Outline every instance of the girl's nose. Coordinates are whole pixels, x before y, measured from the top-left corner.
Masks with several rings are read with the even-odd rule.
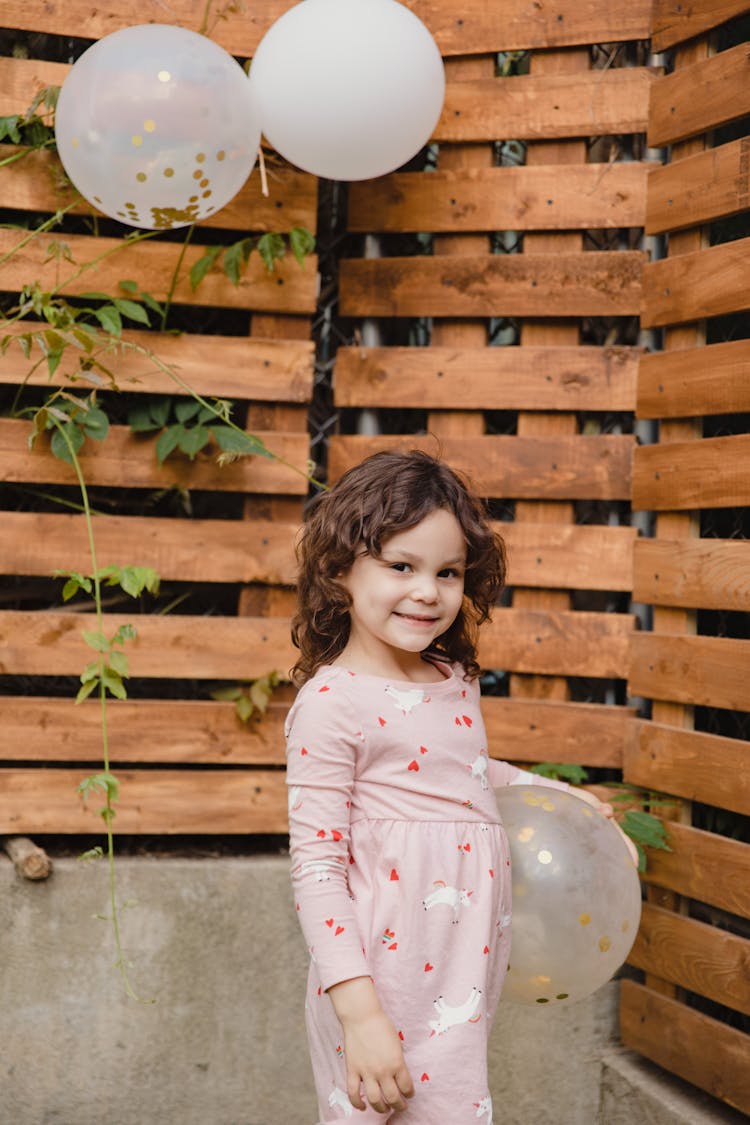
[[[437,600],[438,594],[437,584],[434,578],[428,575],[418,575],[414,591],[415,597],[419,600],[429,603],[433,603]]]

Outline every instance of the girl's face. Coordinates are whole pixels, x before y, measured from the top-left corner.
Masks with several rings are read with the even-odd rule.
[[[453,623],[462,605],[466,556],[466,545],[460,524],[451,511],[437,508],[412,528],[394,535],[384,542],[380,559],[361,552],[340,581],[351,597],[349,640],[339,660],[352,670],[383,675],[401,674],[403,679],[424,668],[421,653]]]

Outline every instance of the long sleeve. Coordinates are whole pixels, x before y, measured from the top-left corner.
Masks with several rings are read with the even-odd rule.
[[[502,788],[508,785],[539,785],[566,791],[570,790],[571,786],[565,782],[545,777],[517,767],[505,761],[494,759],[489,759],[488,766],[488,780],[492,788]]]
[[[324,990],[341,981],[370,974],[349,891],[348,870],[351,861],[349,819],[357,753],[362,738],[353,708],[338,685],[315,680],[302,689],[287,723],[287,769],[292,883],[300,922]]]

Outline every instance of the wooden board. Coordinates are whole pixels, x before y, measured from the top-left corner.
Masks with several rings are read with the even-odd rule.
[[[93,523],[99,567],[109,565],[134,565],[152,567],[163,579],[185,582],[258,582],[293,585],[296,572],[294,543],[298,529],[296,524],[270,520],[213,520],[99,515]],[[57,569],[89,574],[92,570],[84,515],[0,511],[0,573],[8,575],[50,575]]]
[[[393,317],[421,316],[468,317],[510,316],[537,317],[617,316],[637,314],[640,302],[643,253],[636,251],[604,252],[556,254],[484,255],[462,257],[347,259],[340,261],[341,312],[342,316]]]
[[[746,918],[750,917],[750,845],[670,820],[665,825],[672,852],[648,849],[648,882]]]
[[[688,608],[723,609],[740,612],[750,612],[750,542],[738,540],[700,539],[687,540],[641,539],[634,544],[634,575],[633,596],[639,602]]]
[[[750,435],[740,434],[733,436],[639,447],[634,451],[632,504],[634,508],[644,510],[681,510],[703,508],[741,507],[750,503]]]
[[[750,136],[660,166],[652,167],[648,176],[645,230],[650,234],[672,231],[709,222],[718,218],[734,215],[747,209],[749,200],[748,167],[750,160]]]
[[[685,322],[750,309],[750,237],[646,264],[643,270],[641,321],[644,328]]]
[[[170,242],[148,241],[133,245],[119,239],[66,234],[64,240],[74,259],[74,263],[45,260],[51,244],[62,240],[57,234],[42,235],[25,244],[23,233],[13,230],[0,230],[0,257],[11,255],[3,264],[0,285],[4,291],[15,292],[32,279],[45,288],[70,296],[95,291],[119,293],[118,283],[124,279],[132,279],[159,301],[165,300],[181,247]],[[219,268],[209,272],[194,294],[188,280],[189,269],[204,252],[204,247],[191,244],[185,255],[181,277],[174,290],[173,303],[291,313],[312,313],[316,307],[317,259],[311,255],[300,268],[293,257],[284,257],[269,274],[257,253],[252,254],[245,272],[236,287]],[[96,265],[77,276],[80,267],[96,260]],[[103,261],[98,260],[102,254],[110,254]]]
[[[632,564],[633,547],[637,532],[634,528],[603,525],[576,525],[511,522],[493,524],[504,538],[508,554],[508,585],[515,587],[592,590],[631,590],[633,577]]]
[[[750,1069],[747,1064],[750,1039],[743,1032],[633,981],[623,980],[621,987],[620,1010],[620,1028],[623,1044],[692,1084],[746,1113],[750,1113]]]
[[[312,395],[314,344],[310,341],[262,339],[258,338],[124,331],[120,342],[110,342],[105,335],[99,360],[115,375],[119,390],[164,395],[181,395],[185,393],[184,384],[205,396],[258,401],[308,403]],[[11,345],[0,359],[0,384],[24,383],[29,386],[55,387],[86,384],[86,378],[76,369],[80,352],[74,346],[68,349],[51,380],[45,363],[30,372],[41,354],[35,343],[30,360],[25,358],[19,345]],[[44,331],[44,326],[28,321],[1,331],[0,337]],[[105,377],[98,373],[94,385],[100,386]]]
[[[562,762],[588,766],[622,768],[623,752],[634,716],[633,708],[546,700],[501,698],[483,696],[482,709],[487,730],[489,753],[495,757],[520,763],[534,763],[547,761]]]
[[[642,355],[639,363],[636,416],[644,418],[672,418],[745,412],[750,410],[750,340],[745,339]]]
[[[738,740],[638,719],[632,727],[624,748],[623,779],[635,785],[730,810],[745,815],[750,814],[750,745]]]
[[[723,637],[693,636],[673,636],[643,633],[632,636],[629,689],[632,694],[652,698],[706,706],[750,711],[750,641]]]
[[[634,626],[634,617],[624,614],[534,609],[499,608],[494,611],[492,623],[484,627],[480,636],[479,661],[483,668],[534,674],[626,678],[630,640]]]
[[[653,84],[648,120],[648,143],[650,147],[659,147],[708,131],[715,127],[738,119],[750,113],[750,84],[747,78],[750,70],[746,44],[740,44],[703,60],[683,67]]]
[[[645,903],[635,943],[628,957],[629,964],[745,1014],[750,1014],[750,975],[747,970],[750,953],[750,941],[683,915]]]
[[[609,0],[556,0],[543,6],[530,0],[504,0],[501,21],[486,0],[464,0],[459,14],[438,0],[408,0],[407,5],[429,28],[443,55],[466,55],[490,51],[528,49],[648,38],[650,25],[650,0],[632,0],[631,4],[612,7]],[[97,5],[88,0],[48,0],[42,5],[20,0],[4,0],[2,20],[4,26],[73,37],[85,26],[87,37],[98,38],[122,27],[141,22],[168,22],[197,31],[202,27],[206,11],[204,0],[171,0],[168,11],[154,1],[136,6],[131,0],[118,0],[118,4]],[[236,56],[252,56],[265,32],[292,4],[292,0],[257,0],[251,5],[238,5],[236,11],[227,6],[216,9],[222,17],[209,20],[208,35]]]
[[[406,347],[342,347],[337,351],[334,399],[337,406],[367,406],[386,401],[391,408],[450,409],[459,404],[466,410],[584,410],[629,411],[633,410],[640,349],[624,347],[506,347],[460,348],[432,346],[426,348]]]
[[[274,670],[286,675],[296,657],[289,634],[289,620],[285,618],[243,618],[179,615],[148,615],[134,612],[129,614],[105,614],[105,635],[110,636],[123,624],[133,624],[138,636],[124,645],[132,678],[167,678],[194,680],[224,680],[235,683],[263,676]],[[78,675],[95,655],[82,638],[82,632],[96,630],[95,614],[51,611],[42,612],[0,611],[0,673],[7,675]]]
[[[306,433],[261,433],[257,435],[274,453],[296,467],[297,472],[279,460],[256,456],[245,457],[229,465],[218,466],[215,453],[198,454],[192,462],[185,455],[173,454],[160,466],[157,460],[153,440],[147,436],[133,434],[127,426],[112,426],[104,442],[86,441],[77,455],[87,484],[112,487],[145,488],[175,487],[224,491],[248,491],[305,495],[307,491],[306,469],[308,453],[308,441]],[[29,422],[0,418],[0,481],[60,483],[78,484],[73,467],[53,456],[47,449],[48,435],[41,436],[32,450],[28,449]]]
[[[434,130],[433,139],[439,142],[469,142],[503,140],[544,140],[642,132],[647,128],[650,90],[659,76],[660,71],[644,68],[624,68],[576,74],[556,74],[468,80],[447,85],[442,114]]]
[[[447,170],[430,173],[398,173],[374,180],[355,182],[349,186],[347,227],[351,231],[369,232],[390,231],[469,231],[601,228],[643,226],[648,163],[615,163],[560,167],[555,165]]]
[[[288,231],[297,225],[315,230],[317,205],[317,179],[284,163],[275,162],[268,178],[269,195],[262,195],[259,170],[257,164],[238,194],[218,211],[200,222],[198,228],[221,228],[243,232]],[[74,203],[71,214],[101,214],[79,195],[66,178],[56,152],[25,150],[16,146],[3,146],[3,157],[7,158],[18,152],[28,152],[22,159],[0,168],[0,196],[4,207],[15,210],[53,212]],[[227,236],[227,243],[235,240]]]
[[[693,0],[689,5],[679,0],[654,0],[653,6],[651,32],[652,36],[652,51],[658,52],[699,35],[716,27],[736,16],[745,14],[747,10],[747,0]]]
[[[421,449],[443,458],[470,478],[477,491],[484,497],[567,499],[586,498],[617,499],[630,497],[630,463],[633,446],[631,437],[622,435],[576,436],[549,439],[500,435],[482,435],[466,438],[423,436],[384,436],[336,435],[331,438],[329,449],[329,479],[332,483],[348,468],[379,449]]]
[[[121,792],[114,823],[115,834],[224,834],[287,833],[287,796],[283,770],[205,770],[195,771],[117,769]],[[101,798],[93,795],[85,807],[76,792],[77,785],[86,774],[84,769],[0,769],[0,834],[35,835],[42,833],[103,833],[103,823],[98,811],[102,804]]]
[[[237,717],[233,703],[193,700],[129,700],[123,701],[110,700],[107,711],[110,761],[114,763],[143,763],[167,765],[283,765],[285,761],[283,724],[288,708],[287,704],[271,703],[264,717],[243,723]],[[0,701],[0,721],[3,731],[2,760],[46,763],[59,762],[102,762],[101,708],[98,701],[89,700],[76,707],[72,698],[59,698],[1,696]]]

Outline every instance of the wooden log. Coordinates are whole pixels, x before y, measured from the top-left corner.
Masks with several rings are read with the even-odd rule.
[[[489,410],[584,410],[629,411],[633,409],[640,351],[636,348],[619,347],[553,346],[548,347],[458,348],[431,346],[427,348],[397,347],[372,348],[344,347],[337,351],[334,397],[337,407],[368,406],[377,401],[387,402],[390,408],[449,409],[458,402],[466,409]]]
[[[114,763],[142,763],[168,765],[281,766],[285,761],[283,725],[289,704],[272,702],[264,715],[244,723],[238,718],[233,703],[189,699],[164,701],[128,699],[124,701],[110,700],[107,709],[110,761]],[[72,698],[5,696],[0,698],[0,719],[3,731],[3,759],[7,762],[99,762],[102,758],[101,708],[98,700],[89,700],[75,707]]]
[[[7,836],[2,841],[3,848],[13,863],[19,876],[32,881],[39,881],[49,877],[53,869],[52,861],[45,851],[30,839],[23,836]]]
[[[255,521],[157,518],[101,515],[96,517],[94,524],[98,565],[132,565],[153,567],[162,579],[186,582],[264,582],[274,585],[294,583],[296,571],[294,544],[299,525],[259,520]],[[91,574],[91,563],[84,515],[0,511],[0,574],[50,576],[56,569]]]
[[[750,845],[733,839],[669,820],[665,825],[672,852],[648,849],[648,882],[746,918],[750,917]]]
[[[468,55],[480,52],[572,45],[648,38],[650,26],[650,0],[634,0],[629,4],[613,8],[608,0],[557,0],[541,7],[526,0],[504,0],[502,21],[484,0],[464,0],[460,16],[438,0],[408,0],[407,6],[428,26],[443,55]],[[203,27],[206,13],[203,0],[172,0],[168,12],[154,0],[138,5],[119,3],[116,8],[97,5],[88,0],[48,0],[43,6],[30,5],[22,0],[4,0],[3,24],[9,27],[66,36],[77,36],[84,27],[89,38],[98,38],[136,22],[167,22],[198,31]],[[290,0],[258,0],[250,7],[222,8],[220,17],[209,22],[209,36],[236,56],[252,56],[265,32],[291,5]]]
[[[620,1028],[623,1044],[692,1084],[745,1113],[750,1113],[750,1070],[746,1064],[750,1045],[747,1035],[741,1031],[630,980],[621,983]]]
[[[653,52],[659,52],[709,31],[736,16],[745,14],[747,10],[747,0],[694,0],[688,5],[676,0],[654,0],[653,6],[651,31]]]
[[[470,478],[475,488],[485,497],[518,497],[531,499],[626,498],[630,495],[630,461],[633,448],[632,439],[625,435],[575,436],[550,439],[501,435],[482,435],[472,438],[436,438],[432,436],[381,436],[373,438],[356,435],[336,435],[331,438],[329,449],[329,478],[334,481],[350,466],[379,449],[422,449],[440,455]]]
[[[306,495],[308,443],[306,434],[260,433],[256,434],[279,459],[254,455],[244,457],[230,465],[220,466],[216,458],[217,450],[198,454],[192,461],[182,454],[172,454],[159,466],[152,437],[134,434],[126,426],[111,426],[105,442],[87,440],[77,455],[87,484],[109,487],[147,488],[172,487],[218,491],[259,491]],[[43,435],[30,451],[27,440],[30,430],[28,422],[0,418],[0,480],[9,481],[78,484],[73,467],[52,455],[48,448],[49,434]]]
[[[648,145],[654,147],[671,144],[738,119],[750,113],[750,84],[748,80],[749,63],[746,44],[739,44],[708,58],[680,68],[653,84],[648,120]]]
[[[441,116],[434,130],[433,139],[439,142],[473,142],[511,139],[528,140],[545,140],[643,132],[647,126],[650,90],[661,73],[657,69],[633,68],[575,74],[551,74],[540,76],[517,76],[458,82],[448,85]]]
[[[586,766],[621,768],[624,748],[629,738],[629,732],[635,713],[633,708],[550,700],[502,698],[486,696],[481,701],[487,731],[489,752],[494,757],[519,763],[562,762]]]
[[[631,640],[629,686],[631,694],[704,706],[743,710],[750,710],[750,641],[721,637],[693,636],[671,636],[655,634],[634,634]]]
[[[750,237],[646,264],[643,270],[643,284],[641,319],[643,327],[655,327],[668,324],[674,324],[741,311],[750,308]]]
[[[745,815],[750,814],[750,747],[743,741],[638,719],[628,730],[623,763],[623,779],[631,784],[730,810]]]
[[[317,179],[286,164],[274,162],[267,196],[262,195],[259,172],[256,166],[236,196],[215,213],[200,221],[197,228],[220,228],[244,233],[273,231],[282,232],[301,225],[313,231],[316,221]],[[22,152],[26,153],[20,160],[0,168],[0,198],[8,209],[49,213],[73,204],[71,214],[94,215],[102,213],[80,196],[65,175],[57,155],[54,151],[29,150],[19,146],[3,146],[3,157],[7,158]],[[227,243],[236,240],[227,235]]]
[[[650,234],[683,229],[742,212],[748,208],[748,162],[750,158],[750,138],[744,138],[674,161],[670,164],[652,167],[648,176],[645,230]]]
[[[425,257],[342,260],[340,265],[341,313],[345,316],[405,317],[409,316],[476,317],[503,316],[538,317],[618,316],[636,314],[640,305],[643,253],[636,251],[609,252],[603,251],[559,254],[483,255],[468,257]]]
[[[739,507],[750,504],[750,435],[741,434],[731,436],[640,447],[635,449],[633,460],[633,487],[632,500],[634,508],[645,510],[676,510]]]
[[[643,539],[634,544],[634,576],[633,595],[636,600],[648,604],[668,605],[689,608],[723,609],[741,612],[750,611],[750,545],[747,541],[708,539],[689,540]]]
[[[440,170],[430,173],[400,173],[350,184],[347,225],[350,231],[371,232],[429,231],[444,232],[504,230],[558,230],[642,226],[646,194],[647,163],[615,164],[563,165]]]
[[[534,674],[626,678],[630,643],[635,618],[626,614],[511,608],[495,610],[492,623],[484,627],[480,638],[479,659],[483,668]]]
[[[750,340],[735,340],[717,344],[681,348],[666,352],[643,354],[640,359],[637,388],[637,416],[644,418],[674,418],[745,412],[750,410]]]
[[[25,244],[18,231],[0,229],[0,258],[10,255],[3,263],[1,286],[5,291],[16,292],[32,278],[46,290],[55,290],[67,296],[78,296],[93,291],[120,294],[119,283],[123,278],[135,279],[140,287],[160,301],[165,300],[180,249],[173,242],[147,241],[134,245],[120,239],[71,234],[64,237],[75,262],[59,262],[54,256],[47,258],[50,244],[60,239],[56,234],[42,235]],[[186,251],[181,275],[173,294],[173,303],[242,309],[255,309],[286,313],[309,313],[315,310],[317,279],[317,259],[311,255],[301,266],[289,255],[276,264],[270,275],[257,254],[252,254],[237,286],[226,277],[223,270],[215,268],[208,273],[195,292],[190,287],[189,270],[204,253],[205,247],[193,245]],[[110,255],[77,277],[79,268],[106,253]]]
[[[116,776],[120,783],[120,797],[115,806],[114,831],[119,834],[255,834],[287,832],[287,798],[284,772],[280,770],[223,769],[211,770],[142,770],[118,769]],[[0,833],[102,834],[104,829],[99,810],[102,804],[101,796],[92,795],[85,804],[75,790],[85,774],[81,768],[0,769]]]
[[[284,618],[237,618],[181,615],[157,616],[134,614],[106,614],[104,622],[105,634],[110,637],[122,625],[135,625],[138,636],[124,645],[132,677],[198,680],[224,680],[234,683],[264,676],[273,670],[286,674],[296,656],[289,635],[289,621]],[[8,675],[78,675],[95,656],[83,639],[82,632],[96,630],[95,614],[50,611],[0,611],[0,673]]]
[[[750,1014],[750,941],[707,924],[646,903],[643,908],[640,926],[635,943],[628,957],[629,964],[745,1014]]]

